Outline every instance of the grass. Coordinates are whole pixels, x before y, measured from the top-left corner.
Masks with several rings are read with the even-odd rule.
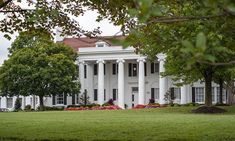
[[[29,141],[33,140],[42,141],[51,141],[58,140],[63,141],[68,140],[72,140],[76,141],[81,140],[125,140],[158,141],[188,141],[186,140],[195,141],[219,141],[226,140],[228,141],[235,140],[235,107],[222,107],[228,109],[228,113],[223,114],[208,115],[204,114],[191,114],[192,107],[170,107],[168,108],[154,109],[132,110],[108,111],[78,111],[38,112],[18,112],[0,113],[0,140],[8,141],[15,141],[22,140]]]

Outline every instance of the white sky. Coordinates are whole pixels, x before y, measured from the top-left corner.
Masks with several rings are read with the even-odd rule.
[[[95,21],[96,18],[98,14],[96,12],[92,11],[87,11],[83,17],[79,17],[78,20],[80,24],[83,28],[87,30],[91,30],[97,27],[100,27],[100,29],[102,32],[101,36],[106,36],[113,35],[120,31],[120,27],[117,27],[112,24],[107,20],[104,20],[100,22],[99,23]],[[5,59],[7,59],[8,53],[7,47],[8,48],[9,48],[11,44],[14,40],[15,39],[15,35],[11,36],[13,37],[10,41],[3,37],[4,34],[0,32],[0,65],[2,64]],[[1,14],[0,16],[1,18]]]

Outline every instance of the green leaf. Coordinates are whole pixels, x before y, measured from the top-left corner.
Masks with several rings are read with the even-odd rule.
[[[4,34],[4,37],[8,39],[9,40],[11,40],[11,38],[8,34]]]
[[[196,47],[201,48],[204,50],[205,50],[206,46],[206,35],[205,37],[204,33],[201,32],[197,34],[196,43]]]

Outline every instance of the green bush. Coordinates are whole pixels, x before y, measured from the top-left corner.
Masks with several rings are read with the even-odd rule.
[[[43,110],[44,108],[44,111],[59,111],[64,110],[64,106],[58,107],[54,107],[44,106]],[[38,112],[40,110],[40,106],[38,106],[37,108]]]
[[[26,105],[24,109],[26,111],[31,111],[31,105]]]
[[[21,103],[19,98],[18,98],[15,100],[14,111],[18,111],[22,110],[21,107]]]
[[[192,106],[190,107],[195,106],[200,106],[200,104],[192,102],[193,103],[189,103],[182,105],[185,106]]]
[[[75,108],[82,107],[80,105],[68,105],[67,108]]]

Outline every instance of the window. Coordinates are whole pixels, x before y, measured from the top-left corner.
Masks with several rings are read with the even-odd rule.
[[[135,63],[130,63],[128,64],[129,68],[129,74],[130,78],[132,76],[137,76],[137,64]]]
[[[98,99],[98,93],[97,89],[94,89],[94,101],[97,101]]]
[[[116,101],[118,97],[118,89],[113,89],[113,100]]]
[[[137,92],[138,94],[138,87],[132,87],[132,92]]]
[[[104,47],[104,44],[97,44],[97,47]]]
[[[151,63],[151,73],[154,73],[159,72],[159,63]]]
[[[0,98],[0,109],[1,107],[1,96]]]
[[[98,73],[98,65],[96,64],[94,64],[94,75],[97,75]],[[104,63],[104,76],[106,72],[106,65]],[[84,69],[84,71],[85,71],[85,70]],[[84,76],[85,76],[85,75],[84,74]]]
[[[217,89],[217,102],[219,102],[220,96],[220,88],[219,87],[215,88]],[[226,91],[227,90],[223,89],[223,94],[222,101],[226,101]]]
[[[118,64],[112,64],[112,74],[114,75],[118,74]]]
[[[56,104],[64,104],[64,95],[62,94],[58,95],[57,94],[56,100]]]
[[[12,108],[13,106],[13,98],[7,98],[7,108]]]
[[[94,75],[97,75],[98,73],[98,68],[97,64],[94,64]]]
[[[174,88],[174,98],[177,99],[181,99],[181,88]]]
[[[87,78],[87,65],[84,65],[84,78]]]
[[[151,99],[159,99],[159,88],[151,88]]]
[[[195,102],[204,102],[204,88],[202,87],[195,87]]]
[[[215,96],[216,94],[214,90],[215,87],[212,87],[212,102],[216,101],[215,100]]]

